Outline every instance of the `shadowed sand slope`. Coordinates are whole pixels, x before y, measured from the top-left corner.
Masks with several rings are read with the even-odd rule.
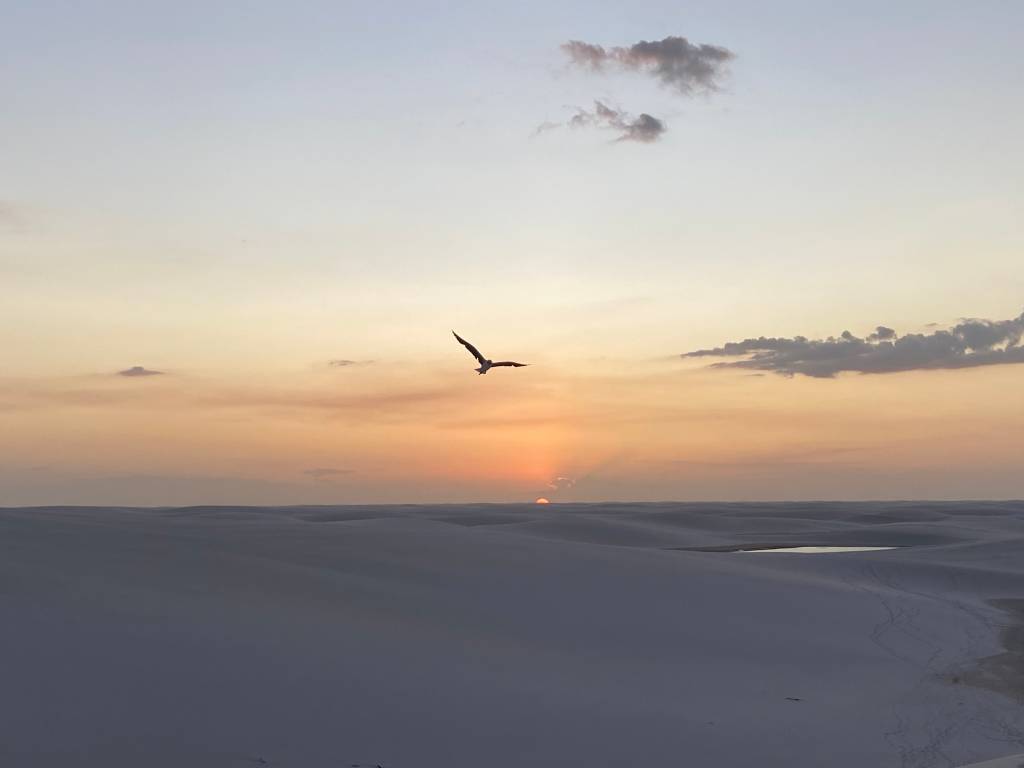
[[[1024,503],[526,505],[140,509],[62,508],[0,510],[0,653],[7,663],[0,692],[0,765],[47,768],[61,766],[284,766],[310,768],[380,763],[388,768],[666,765],[919,768],[965,764],[1024,750],[1021,666],[1024,586]],[[744,555],[723,550],[783,546],[894,546],[900,549],[821,555]]]

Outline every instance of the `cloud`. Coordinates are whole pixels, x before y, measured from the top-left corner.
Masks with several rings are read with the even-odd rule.
[[[573,478],[559,476],[552,479],[547,485],[550,490],[557,491],[570,489],[575,486],[576,480]]]
[[[594,72],[602,72],[611,67],[621,70],[643,73],[653,77],[669,88],[684,96],[718,91],[726,66],[736,55],[724,47],[705,44],[693,45],[684,37],[670,36],[658,41],[641,41],[630,46],[606,48],[600,45],[577,40],[564,43],[561,47],[573,64]],[[623,111],[611,108],[596,100],[594,112],[581,109],[566,123],[571,127],[597,126],[621,131],[617,141],[632,141],[651,143],[658,140],[666,130],[665,122],[647,113],[642,113],[635,118]],[[545,122],[534,131],[535,136],[557,127],[558,123]]]
[[[647,143],[657,140],[665,130],[665,126],[662,121],[646,113],[642,113],[639,117],[620,126],[624,132],[617,141],[637,141]]]
[[[742,360],[716,363],[714,367],[751,369],[791,376],[798,374],[820,378],[831,378],[842,372],[873,373],[889,373],[916,370],[953,369],[1024,362],[1024,348],[1020,345],[1024,330],[1024,312],[1019,317],[1001,321],[966,319],[949,329],[900,336],[892,329],[881,325],[864,340],[845,330],[839,338],[831,337],[824,340],[810,340],[805,337],[779,338],[759,337],[683,354],[683,358],[708,357],[742,357]]]
[[[0,411],[29,411],[42,408],[124,408],[204,410],[220,411],[261,410],[275,417],[306,417],[302,414],[344,418],[351,420],[396,422],[427,417],[441,420],[465,415],[465,398],[470,388],[454,386],[448,381],[409,388],[405,381],[375,381],[371,387],[342,392],[328,386],[298,387],[259,386],[197,380],[193,378],[179,379],[175,387],[120,386],[115,383],[123,377],[130,378],[158,375],[155,371],[148,374],[128,371],[92,376],[22,379],[0,378]]]
[[[536,127],[532,135],[535,137],[552,130],[563,127],[564,123],[549,121],[545,121]]]
[[[648,74],[679,93],[688,96],[698,93],[708,93],[720,90],[720,79],[724,76],[726,66],[736,55],[724,47],[706,44],[692,45],[685,37],[670,36],[658,41],[641,41],[629,47],[604,48],[603,46],[576,40],[565,43],[561,47],[573,64],[599,73],[610,66],[622,70]]]
[[[165,375],[162,371],[151,370],[141,366],[134,366],[127,369],[119,371],[117,375],[125,377],[144,377],[160,375]]]
[[[626,112],[608,106],[600,101],[595,101],[595,107],[593,111],[578,109],[576,114],[566,123],[570,128],[593,127],[616,129],[620,134],[616,141],[631,141],[650,143],[659,139],[666,129],[665,124],[660,120],[646,113],[634,118]],[[536,131],[548,130],[553,124],[545,123]]]
[[[867,341],[881,341],[894,339],[897,335],[894,329],[883,326],[877,326],[875,331],[867,337]]]
[[[220,409],[262,409],[280,414],[314,413],[348,419],[366,421],[398,422],[426,417],[441,417],[464,407],[464,394],[457,389],[447,387],[389,391],[370,391],[347,393],[319,390],[223,389],[203,395],[192,401],[196,406]]]
[[[348,469],[326,468],[312,468],[304,471],[303,474],[311,477],[317,481],[328,481],[333,478],[344,475],[352,474],[353,470]]]
[[[368,365],[374,362],[373,360],[361,360],[339,359],[333,359],[327,362],[329,367],[336,368],[340,368],[365,365]]]

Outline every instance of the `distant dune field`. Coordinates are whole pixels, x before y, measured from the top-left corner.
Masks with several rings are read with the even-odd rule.
[[[256,765],[308,768],[379,764],[388,768],[521,768],[525,766],[757,766],[796,768],[929,768],[978,762],[1024,751],[1024,502],[525,505],[149,509],[49,508],[0,510],[0,765],[22,768],[226,768]],[[738,553],[732,550],[791,546],[898,547],[890,550],[834,554]]]

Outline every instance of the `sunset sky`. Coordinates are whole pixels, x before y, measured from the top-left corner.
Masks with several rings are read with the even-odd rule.
[[[0,505],[530,501],[1024,497],[1024,149],[1023,4],[1012,0],[828,3],[701,0],[692,2],[37,2],[0,1]],[[491,357],[532,363],[479,376],[452,328]],[[730,356],[725,344],[764,337]]]

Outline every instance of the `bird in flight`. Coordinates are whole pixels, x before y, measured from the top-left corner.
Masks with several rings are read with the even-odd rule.
[[[469,342],[459,336],[453,331],[455,337],[473,356],[480,364],[480,367],[475,369],[480,375],[486,374],[488,370],[494,367],[526,367],[528,364],[509,361],[504,361],[494,362],[486,358]]]

